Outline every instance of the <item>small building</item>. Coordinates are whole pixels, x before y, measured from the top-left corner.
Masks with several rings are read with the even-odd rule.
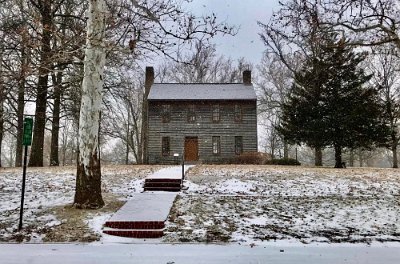
[[[148,131],[144,156],[149,164],[168,164],[175,163],[183,155],[186,163],[230,163],[236,157],[244,152],[257,152],[257,112],[256,107],[257,101],[255,92],[251,80],[251,71],[243,71],[243,83],[154,83],[154,70],[150,66],[146,69],[147,99],[147,127]]]

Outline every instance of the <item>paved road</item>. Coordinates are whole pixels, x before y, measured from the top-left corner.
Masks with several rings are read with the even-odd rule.
[[[205,263],[209,264],[224,263],[269,263],[280,264],[293,263],[300,264],[304,263],[311,264],[334,264],[347,263],[354,264],[358,263],[367,264],[373,263],[386,264],[400,264],[400,244],[371,246],[361,245],[321,245],[305,245],[297,244],[290,246],[257,246],[253,247],[237,245],[214,245],[180,244],[176,245],[166,244],[91,244],[87,245],[79,244],[0,244],[0,264],[7,264],[25,263],[34,264],[53,264],[57,263],[76,264],[130,263],[146,263],[180,264]]]

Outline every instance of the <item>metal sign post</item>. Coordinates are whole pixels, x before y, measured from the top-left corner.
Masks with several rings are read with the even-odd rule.
[[[33,117],[25,117],[24,121],[23,134],[24,157],[23,170],[23,175],[21,193],[21,199],[20,214],[18,230],[22,229],[23,212],[24,200],[25,187],[26,177],[27,157],[28,146],[30,146],[32,142]]]

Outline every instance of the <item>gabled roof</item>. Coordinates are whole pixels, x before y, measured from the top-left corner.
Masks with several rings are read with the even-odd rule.
[[[256,100],[256,96],[253,85],[245,85],[241,83],[216,84],[210,83],[154,83],[151,87],[148,97],[148,100]]]

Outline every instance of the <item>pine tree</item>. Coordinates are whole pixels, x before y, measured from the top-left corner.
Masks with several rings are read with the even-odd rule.
[[[324,41],[321,51],[318,55],[307,61],[301,70],[296,73],[292,93],[283,108],[283,120],[280,130],[285,138],[296,143],[304,143],[312,147],[321,147],[332,146],[335,151],[335,168],[343,168],[342,153],[343,148],[370,148],[375,144],[385,141],[387,134],[387,129],[384,123],[378,102],[377,90],[366,85],[371,76],[365,74],[364,70],[359,68],[359,64],[364,60],[366,55],[362,53],[355,53],[350,47],[346,46],[344,40],[336,41],[329,39]]]

